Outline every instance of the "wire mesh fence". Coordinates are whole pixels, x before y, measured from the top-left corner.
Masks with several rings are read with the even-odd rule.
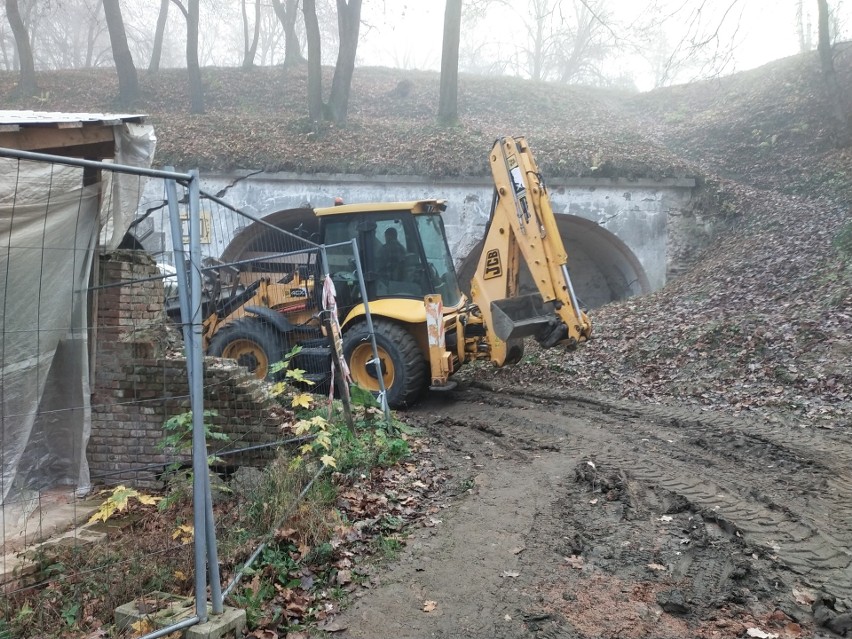
[[[0,462],[2,541],[0,636],[80,636],[114,621],[113,610],[142,596],[137,616],[120,618],[128,634],[156,636],[173,623],[191,624],[221,606],[220,586],[231,581],[252,553],[260,553],[271,529],[297,510],[297,502],[318,475],[290,469],[277,451],[305,444],[307,436],[293,432],[294,414],[281,395],[309,391],[329,396],[333,385],[332,351],[321,327],[330,317],[323,309],[326,251],[312,240],[316,223],[308,209],[274,224],[248,216],[214,195],[201,193],[197,175],[138,170],[108,164],[35,161],[4,152],[3,169],[16,186],[0,203],[0,273],[5,283],[0,299],[2,447]],[[195,605],[169,621],[152,622],[150,612],[164,608],[171,594],[195,596]],[[139,503],[132,516],[116,524],[114,514]],[[128,214],[127,192],[146,197]],[[258,469],[277,464],[281,472],[273,476]]]

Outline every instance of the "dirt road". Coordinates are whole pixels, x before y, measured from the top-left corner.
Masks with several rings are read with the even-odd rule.
[[[349,638],[422,637],[519,638],[524,637],[828,637],[852,627],[844,608],[852,599],[852,450],[842,432],[788,427],[667,407],[612,402],[546,389],[498,389],[469,384],[450,395],[432,398],[405,415],[434,439],[433,453],[451,477],[437,503],[441,509],[413,533],[399,559],[374,575],[375,586],[362,591],[340,620]]]

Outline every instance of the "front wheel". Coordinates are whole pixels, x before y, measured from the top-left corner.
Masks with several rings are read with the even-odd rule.
[[[285,345],[281,335],[277,330],[265,322],[252,318],[241,318],[228,324],[218,331],[211,340],[207,350],[209,355],[236,360],[238,364],[245,367],[258,379],[265,379],[270,375],[269,370],[271,365],[282,360],[285,352]]]
[[[380,365],[378,369],[373,361],[374,357],[372,346],[366,323],[362,322],[344,330],[343,339],[343,353],[349,367],[353,381],[361,387],[376,394],[381,390],[378,375],[380,370],[387,393],[388,405],[393,408],[399,408],[411,405],[418,400],[426,388],[427,374],[427,364],[420,351],[414,338],[400,325],[386,320],[376,319],[373,323]]]

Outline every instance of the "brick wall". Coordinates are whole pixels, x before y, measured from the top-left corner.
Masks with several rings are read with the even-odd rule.
[[[96,332],[92,397],[92,431],[87,452],[93,482],[106,484],[125,483],[145,487],[159,486],[158,476],[164,466],[174,461],[188,461],[158,447],[164,436],[163,425],[169,417],[189,411],[188,380],[179,331],[166,320],[163,308],[163,284],[161,280],[129,283],[160,274],[153,259],[143,251],[117,251],[100,257],[100,285],[124,283],[120,286],[100,289],[97,296]],[[215,409],[219,415],[207,419],[231,437],[228,448],[242,448],[271,442],[281,438],[280,424],[289,414],[266,395],[263,383],[256,380],[243,369],[220,359],[205,358],[205,409]],[[228,463],[258,465],[273,454],[269,449],[227,458]],[[210,442],[210,450],[222,448],[223,442]]]

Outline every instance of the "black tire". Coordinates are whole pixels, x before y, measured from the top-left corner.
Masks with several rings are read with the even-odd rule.
[[[207,349],[208,355],[233,359],[253,373],[259,379],[270,378],[269,367],[273,364],[282,360],[286,349],[286,341],[281,333],[268,324],[258,319],[246,317],[233,321],[215,333]]]
[[[428,364],[417,345],[416,340],[400,325],[387,320],[377,319],[373,321],[377,348],[378,346],[386,388],[388,405],[392,408],[403,408],[416,402],[422,395],[426,388],[428,375]],[[367,366],[365,362],[372,359],[372,348],[366,323],[361,322],[343,331],[343,352],[354,382],[378,395],[379,384],[375,365]]]

